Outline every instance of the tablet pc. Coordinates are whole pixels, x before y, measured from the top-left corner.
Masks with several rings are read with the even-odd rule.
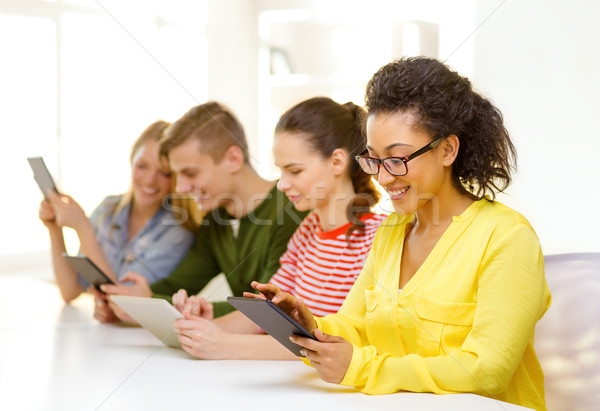
[[[71,256],[63,252],[63,257],[70,263],[72,267],[88,281],[92,285],[99,289],[99,286],[103,284],[114,284],[114,282],[105,274],[87,257],[83,255],[77,256]]]
[[[295,320],[269,300],[263,299],[239,297],[228,297],[227,301],[259,326],[293,353],[298,356],[301,356],[300,351],[302,347],[290,341],[289,337],[293,334],[309,338],[316,340],[316,337],[308,331]]]
[[[51,175],[48,170],[42,157],[28,157],[27,159],[34,174],[34,178],[45,198],[47,195],[48,191],[53,190],[58,193],[57,188]]]
[[[178,334],[174,330],[174,321],[184,316],[166,300],[157,298],[116,295],[111,295],[110,299],[120,307],[130,316],[143,327],[150,332],[162,342],[169,347],[180,348],[181,344],[178,339]]]

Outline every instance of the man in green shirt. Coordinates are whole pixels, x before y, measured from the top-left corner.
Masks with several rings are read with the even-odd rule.
[[[224,273],[234,295],[241,296],[244,291],[252,291],[251,281],[267,282],[279,267],[279,258],[285,251],[289,239],[306,214],[298,212],[284,194],[276,189],[276,183],[264,179],[257,174],[250,164],[246,140],[242,126],[230,110],[216,102],[209,102],[192,108],[169,128],[161,141],[160,153],[168,158],[172,170],[176,175],[178,193],[192,195],[202,212],[206,213],[191,248],[180,264],[169,276],[150,285],[144,277],[131,271],[120,280],[134,285],[106,285],[101,288],[108,294],[118,294],[151,297],[169,298],[181,288],[189,294],[196,294],[214,277],[220,273]],[[97,301],[95,317],[101,321],[111,321],[115,312],[121,319],[128,320],[127,316],[109,300],[105,305]],[[234,310],[226,301],[213,303],[215,317],[223,315]]]

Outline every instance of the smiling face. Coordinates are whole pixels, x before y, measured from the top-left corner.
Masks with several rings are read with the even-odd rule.
[[[382,165],[377,176],[377,181],[389,194],[395,211],[401,214],[411,214],[438,195],[448,180],[448,162],[444,157],[443,143],[439,146],[424,154],[415,158],[407,163],[408,173],[403,176],[393,176]],[[413,116],[407,113],[400,112],[398,113],[381,113],[370,115],[367,121],[367,146],[370,156],[378,158],[408,156],[432,141],[432,137],[425,132],[414,128],[413,123]]]
[[[132,161],[132,190],[134,200],[138,206],[147,207],[160,207],[162,203],[163,198],[171,192],[171,173],[165,161],[159,159],[158,145],[158,141],[147,141],[134,155]]]
[[[328,204],[335,187],[335,174],[339,174],[331,159],[324,159],[322,155],[312,150],[300,134],[284,132],[277,135],[274,142],[273,151],[276,166],[281,169],[281,176],[277,186],[279,190],[284,192],[293,204],[298,211],[305,211],[325,206]]]
[[[177,193],[188,194],[194,198],[199,208],[204,212],[212,210],[222,205],[231,195],[231,177],[225,159],[216,164],[212,157],[201,150],[201,142],[195,138],[190,138],[172,149],[169,153],[169,161],[173,172],[177,174],[177,182],[176,189]]]

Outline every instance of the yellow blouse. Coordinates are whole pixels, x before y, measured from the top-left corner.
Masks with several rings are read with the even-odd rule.
[[[341,385],[354,386],[367,394],[381,394],[403,391],[443,393],[470,392],[537,409],[545,409],[543,374],[533,347],[535,325],[550,305],[551,297],[545,278],[543,256],[539,241],[532,227],[522,215],[500,203],[483,199],[475,202],[453,221],[417,272],[398,294],[400,265],[405,226],[413,217],[393,214],[381,225],[363,270],[338,313],[316,319],[319,328],[326,333],[342,336],[354,345],[352,360]]]

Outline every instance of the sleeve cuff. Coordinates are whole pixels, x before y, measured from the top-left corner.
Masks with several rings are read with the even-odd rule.
[[[316,328],[320,329],[322,332],[323,330],[322,328],[323,324],[321,320],[322,317],[317,317],[313,315],[313,317],[316,323]]]
[[[354,345],[353,344],[353,349],[351,361],[344,377],[340,383],[340,385],[349,386],[355,387],[359,385],[363,385],[357,380],[361,377],[362,373],[360,372],[362,367],[362,349]]]
[[[306,357],[299,357],[303,363],[313,368],[314,368],[310,362]]]
[[[318,317],[313,315],[316,324],[316,328],[320,329],[323,332],[332,335],[339,335],[338,330],[334,323],[330,322],[332,321],[327,321],[326,317]]]

